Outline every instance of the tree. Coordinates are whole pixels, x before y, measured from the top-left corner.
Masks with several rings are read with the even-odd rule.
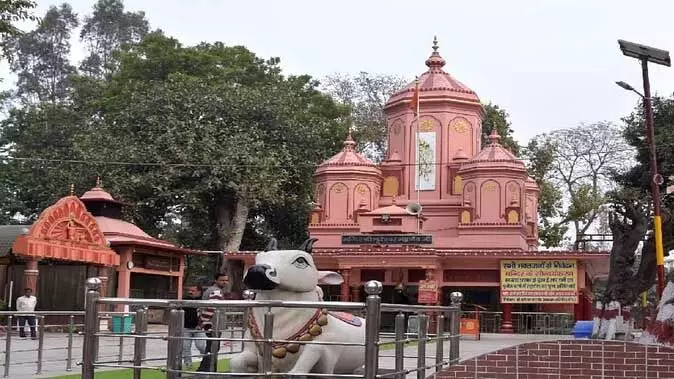
[[[262,60],[243,47],[227,47],[218,43],[186,47],[158,32],[149,34],[140,44],[124,47],[119,56],[119,68],[112,76],[103,99],[99,101],[99,115],[87,127],[91,132],[82,134],[81,146],[88,160],[149,162],[145,165],[104,166],[105,175],[115,177],[123,193],[133,196],[137,203],[157,204],[165,209],[172,205],[181,220],[195,232],[189,238],[203,248],[224,251],[238,251],[252,216],[265,204],[280,206],[295,201],[309,203],[312,173],[316,165],[337,149],[346,132],[346,125],[338,121],[345,115],[344,109],[316,90],[317,83],[307,76],[283,77],[278,67],[279,59]],[[225,266],[220,268],[229,272],[236,287],[240,282],[240,267]]]
[[[71,90],[71,77],[76,71],[69,61],[71,30],[79,23],[69,4],[64,4],[59,7],[50,7],[35,29],[9,39],[7,45],[13,57],[10,67],[18,76],[17,90],[10,98],[11,102],[6,116],[0,123],[0,155],[6,158],[0,163],[3,180],[7,186],[3,188],[4,194],[0,204],[0,212],[5,220],[19,214],[32,221],[48,206],[68,192],[71,184],[75,184],[79,190],[87,178],[92,185],[95,179],[81,174],[80,167],[58,163],[54,161],[71,160],[77,158],[73,144],[73,137],[77,134],[82,114],[71,107],[68,101]]]
[[[561,190],[552,183],[550,176],[555,157],[555,151],[556,147],[549,137],[540,137],[538,138],[532,138],[524,150],[524,154],[527,159],[527,166],[529,174],[536,182],[539,188],[538,208],[539,218],[539,238],[545,247],[555,247],[560,246],[568,229],[566,224],[554,221],[561,217],[563,204],[562,203],[563,196]]]
[[[509,114],[497,105],[490,102],[483,106],[485,117],[482,123],[482,146],[486,146],[489,142],[489,136],[493,129],[496,129],[501,138],[500,144],[509,149],[517,156],[520,154],[520,147],[516,140],[514,139],[510,121],[508,120]]]
[[[33,15],[32,11],[36,6],[36,2],[33,0],[4,0],[0,2],[0,49],[2,49],[2,56],[11,60],[12,56],[5,42],[17,37],[23,33],[15,24],[15,23],[27,20],[36,21],[37,17]]]
[[[613,178],[616,173],[626,169],[626,164],[630,159],[630,150],[622,138],[620,129],[608,122],[600,122],[590,125],[581,125],[574,128],[558,130],[548,134],[537,136],[530,142],[527,154],[530,158],[530,165],[541,186],[542,197],[541,208],[541,236],[547,238],[544,243],[548,246],[561,242],[559,238],[567,224],[573,225],[576,235],[573,242],[573,250],[578,249],[581,241],[595,223],[606,202],[605,193],[613,188]],[[560,200],[566,205],[560,212],[553,209],[560,205]],[[560,199],[560,190],[565,192],[566,198]]]
[[[636,259],[635,253],[640,244],[644,239],[648,230],[648,218],[647,203],[634,191],[614,191],[611,196],[613,200],[613,208],[609,222],[613,238],[613,245],[611,251],[610,268],[606,290],[603,300],[604,304],[614,300],[623,305],[630,305],[636,302],[640,294],[652,287],[655,282],[656,264],[652,235],[647,238],[642,249],[642,253],[638,268],[634,271]]]
[[[67,98],[70,86],[70,76],[76,72],[75,67],[69,62],[70,48],[71,50],[70,38],[72,30],[78,26],[78,20],[70,5],[64,3],[59,7],[51,6],[35,30],[8,39],[6,45],[9,52],[13,58],[9,68],[18,75],[17,90],[17,96],[25,103],[32,103],[49,102],[53,105]]]
[[[349,107],[351,111],[348,121],[354,128],[354,137],[358,141],[361,152],[374,161],[379,162],[383,160],[386,154],[388,129],[387,122],[384,112],[384,106],[392,94],[401,89],[407,84],[406,80],[399,76],[362,72],[356,76],[344,74],[333,74],[326,77],[322,84],[322,90],[340,103]]]
[[[89,54],[82,62],[80,68],[85,73],[99,79],[110,75],[117,68],[117,61],[113,54],[124,44],[137,43],[148,33],[149,25],[143,12],[124,12],[124,6],[121,0],[99,0],[94,6],[93,14],[85,18],[79,39],[87,44]]]
[[[674,183],[674,134],[674,96],[664,97],[656,95],[653,99],[654,129],[658,168],[658,172],[664,179],[664,183],[660,186],[664,252],[674,249],[674,197],[666,195],[666,188]],[[616,180],[626,189],[635,191],[652,203],[651,190],[650,154],[646,134],[643,104],[639,104],[633,112],[623,119],[626,125],[623,135],[629,146],[635,149],[636,164],[628,171],[616,176]]]

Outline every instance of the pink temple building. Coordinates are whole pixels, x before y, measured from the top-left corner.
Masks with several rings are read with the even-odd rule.
[[[319,240],[314,245],[314,257],[319,269],[340,271],[345,279],[340,288],[324,288],[328,300],[363,301],[362,284],[369,280],[379,280],[385,284],[384,301],[391,301],[395,287],[402,288],[416,297],[420,281],[431,280],[437,285],[437,303],[449,304],[449,294],[454,291],[462,291],[467,304],[479,305],[489,310],[503,312],[502,332],[512,331],[511,316],[513,311],[565,312],[574,314],[576,319],[591,319],[592,281],[608,272],[608,253],[579,251],[538,251],[537,208],[539,187],[528,174],[524,163],[501,145],[498,133],[492,130],[486,147],[481,142],[484,111],[476,93],[444,70],[445,62],[434,43],[432,55],[425,61],[427,70],[419,76],[419,123],[410,105],[416,87],[414,82],[391,96],[385,107],[388,129],[388,146],[386,159],[378,166],[357,152],[356,143],[349,133],[341,151],[320,165],[315,172],[315,204],[309,216],[309,235]],[[559,275],[562,268],[567,273],[557,278],[559,291],[512,294],[502,299],[501,287],[513,275],[545,277]],[[228,257],[252,263],[252,255],[240,252]]]

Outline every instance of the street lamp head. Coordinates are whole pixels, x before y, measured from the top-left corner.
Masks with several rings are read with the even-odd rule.
[[[659,49],[644,45],[623,40],[618,40],[619,46],[624,55],[638,59],[643,60],[666,66],[671,66],[670,56],[668,51]]]
[[[615,83],[622,88],[626,90],[633,91],[635,90],[632,86],[627,83],[623,81],[616,81]]]

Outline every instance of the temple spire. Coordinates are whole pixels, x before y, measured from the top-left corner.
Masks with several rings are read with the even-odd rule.
[[[74,184],[75,183],[71,183],[70,188],[70,196],[74,196],[75,191]]]
[[[441,72],[443,67],[446,63],[444,59],[440,55],[438,51],[439,48],[437,36],[434,36],[433,43],[432,47],[433,51],[430,57],[425,62],[431,72]]]
[[[355,148],[356,143],[353,138],[352,135],[352,128],[350,127],[348,131],[348,134],[346,139],[343,143],[344,147],[344,151],[353,151]]]
[[[491,132],[491,133],[488,138],[491,145],[492,144],[499,144],[501,138],[496,127],[494,127]]]

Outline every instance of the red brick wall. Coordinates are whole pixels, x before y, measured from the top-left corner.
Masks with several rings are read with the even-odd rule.
[[[468,360],[438,373],[438,378],[521,379],[584,378],[589,379],[648,378],[674,378],[674,348],[650,346],[627,342],[587,340],[560,340],[550,342],[528,343],[504,349]]]

